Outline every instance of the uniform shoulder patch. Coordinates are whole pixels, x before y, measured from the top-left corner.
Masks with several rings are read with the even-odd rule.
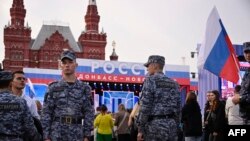
[[[160,80],[158,80],[154,83],[156,84],[156,88],[161,88],[168,87],[168,83],[166,81]]]
[[[56,85],[60,82],[58,81],[53,81],[55,82],[51,82],[49,85],[49,87],[51,87],[53,92],[57,92],[65,90],[64,89],[64,87],[62,86],[58,86]]]
[[[156,84],[156,88],[171,88],[175,87],[175,84],[170,81],[160,80],[158,80],[154,83]]]
[[[20,111],[20,103],[0,103],[0,111]]]
[[[53,91],[56,92],[64,91],[64,87],[58,86],[57,87],[53,87]]]

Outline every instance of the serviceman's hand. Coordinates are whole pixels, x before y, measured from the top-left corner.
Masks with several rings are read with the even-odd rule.
[[[46,139],[43,141],[52,141],[50,139]]]
[[[83,141],[89,141],[88,138],[84,138]]]
[[[238,95],[234,95],[233,99],[232,97],[232,101],[234,104],[238,104],[240,101],[240,96]]]
[[[204,124],[207,125],[208,123],[208,121],[205,121]]]
[[[138,131],[137,137],[137,141],[143,141],[144,139],[143,138],[143,134],[139,132]]]

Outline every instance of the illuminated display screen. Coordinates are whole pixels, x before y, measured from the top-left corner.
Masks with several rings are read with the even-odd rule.
[[[240,75],[240,79],[238,83],[237,84],[233,84],[233,83],[224,79],[221,79],[221,84],[222,98],[225,98],[233,96],[233,93],[235,85],[240,85],[243,77],[245,73],[246,68],[249,68],[250,66],[248,62],[240,62],[240,69],[241,67]]]
[[[122,103],[123,104],[124,104],[126,109],[132,109],[135,103],[135,99],[139,100],[137,96],[134,96],[134,92],[124,91],[104,91],[103,94],[102,104],[105,104],[107,106],[108,110],[109,111],[113,113],[118,111],[118,105]]]

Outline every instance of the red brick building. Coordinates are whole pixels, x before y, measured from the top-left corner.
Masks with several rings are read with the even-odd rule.
[[[6,70],[20,70],[24,67],[39,68],[58,69],[58,64],[59,56],[63,49],[68,49],[72,50],[76,52],[78,58],[96,59],[105,60],[105,49],[107,41],[106,39],[107,35],[103,31],[99,32],[99,25],[100,17],[98,13],[96,2],[95,0],[90,0],[88,5],[87,10],[85,17],[85,31],[79,35],[78,41],[75,41],[69,26],[47,25],[43,25],[36,39],[31,39],[31,28],[28,24],[26,25],[24,24],[26,12],[24,5],[23,0],[14,0],[11,9],[10,7],[11,22],[4,27],[4,36],[5,56],[3,62],[3,68]],[[115,60],[119,57],[109,57]]]

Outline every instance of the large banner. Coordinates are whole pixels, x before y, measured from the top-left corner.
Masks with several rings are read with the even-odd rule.
[[[142,84],[145,76],[147,72],[146,67],[143,66],[143,63],[120,62],[116,61],[93,60],[89,59],[77,59],[78,66],[76,70],[76,74],[79,80],[90,82],[90,81],[98,83],[104,82],[127,83],[135,83]],[[46,90],[48,84],[53,81],[61,79],[61,70],[50,69],[28,68],[24,68],[25,75],[30,81],[29,85],[27,85],[25,90],[26,94],[33,96],[41,101],[43,101],[44,94]],[[190,77],[189,66],[181,65],[171,65],[167,64],[164,68],[164,72],[167,77],[171,78],[176,81],[181,85],[190,86]],[[28,87],[32,84],[34,88],[32,89]]]
[[[77,62],[79,66],[77,69],[78,78],[81,80],[88,81],[105,81],[110,82],[131,83],[142,83],[146,74],[146,69],[142,64],[138,63],[130,63],[126,62],[110,61],[97,60],[85,59],[77,59]]]
[[[77,59],[78,66],[76,70],[77,75],[78,79],[85,81],[106,82],[132,83],[143,83],[144,78],[147,72],[145,68],[142,63],[121,62],[115,61],[94,60],[88,59]],[[47,84],[53,81],[61,78],[61,70],[46,69],[32,68],[24,68],[23,70],[25,73],[26,77],[30,79],[33,83],[38,83]],[[181,85],[190,85],[190,75],[189,66],[181,65],[165,65],[164,70],[165,75],[172,79],[176,81]]]
[[[81,80],[88,81],[101,81],[110,82],[131,83],[143,83],[144,78],[147,72],[146,67],[144,67],[142,63],[121,62],[115,61],[94,60],[90,59],[77,59],[78,66],[77,71],[78,78]],[[179,65],[165,65],[164,69],[164,73],[169,77],[173,79],[179,83],[181,85],[190,85],[190,79],[189,66]]]

